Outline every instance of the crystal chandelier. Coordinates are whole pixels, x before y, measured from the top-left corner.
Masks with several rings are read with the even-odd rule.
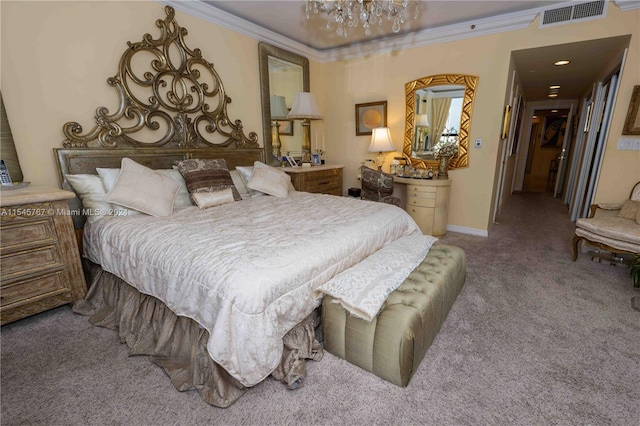
[[[361,21],[361,23],[367,36],[371,34],[371,25],[383,25],[384,17],[388,20],[393,20],[392,32],[397,33],[400,31],[400,27],[405,21],[405,11],[409,6],[410,3],[414,3],[414,19],[418,17],[419,7],[419,1],[397,0],[306,0],[306,16],[309,20],[311,9],[315,15],[319,12],[325,12],[328,16],[327,29],[331,28],[331,22],[337,23],[337,35],[347,37],[347,28],[356,28]]]

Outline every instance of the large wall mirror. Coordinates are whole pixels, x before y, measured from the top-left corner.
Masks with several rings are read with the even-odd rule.
[[[268,44],[259,42],[259,59],[264,142],[265,158],[275,164],[277,160],[274,155],[272,135],[272,127],[274,123],[278,126],[281,143],[281,155],[301,156],[302,148],[302,137],[301,120],[272,120],[271,100],[272,96],[283,97],[287,110],[291,109],[295,93],[301,92],[310,92],[309,73],[309,62],[307,58]]]
[[[440,141],[456,141],[458,145],[458,156],[451,159],[449,168],[456,168],[467,167],[469,163],[468,155],[470,126],[476,87],[478,82],[478,77],[468,75],[452,74],[444,74],[424,77],[405,84],[406,108],[406,122],[403,149],[403,155],[414,167],[425,168],[437,168],[438,163],[434,156],[433,147]]]

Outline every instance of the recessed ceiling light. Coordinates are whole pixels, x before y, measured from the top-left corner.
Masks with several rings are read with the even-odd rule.
[[[556,97],[559,95],[557,94],[549,94],[548,97]]]
[[[532,118],[535,118],[533,119],[537,118],[537,115],[533,115]]]
[[[560,87],[560,85],[553,85],[548,87],[550,88],[548,89],[559,89]]]
[[[570,61],[568,60],[561,60],[554,62],[554,65],[559,66],[566,65],[570,63]]]
[[[556,109],[551,110],[552,113],[556,113],[559,111]]]

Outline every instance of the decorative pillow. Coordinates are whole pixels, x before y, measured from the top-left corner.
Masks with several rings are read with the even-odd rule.
[[[288,196],[289,186],[291,183],[291,179],[289,175],[277,169],[260,162],[255,162],[253,174],[248,183],[248,188],[281,198]]]
[[[180,188],[180,184],[170,177],[157,172],[128,158],[123,158],[121,164],[121,171],[112,189],[107,193],[105,200],[131,208],[156,217],[171,215],[177,193]]]
[[[88,224],[103,216],[111,215],[113,207],[109,202],[105,201],[106,192],[101,179],[98,175],[82,174],[77,174],[73,175],[69,174],[64,176],[81,200]]]
[[[250,190],[247,188],[246,183],[243,179],[239,171],[237,170],[230,170],[230,174],[233,181],[234,185],[240,194],[242,199],[251,198]]]
[[[623,204],[617,216],[621,217],[626,219],[635,220],[639,209],[640,209],[640,201],[626,200]]]
[[[372,169],[363,165],[361,169],[362,191],[361,198],[374,201],[379,201],[393,194],[393,176],[392,176],[381,171]]]
[[[229,171],[227,167],[225,159],[190,159],[176,162],[175,164],[185,180],[188,189],[193,200],[193,193],[198,192],[211,192],[228,188],[233,190],[234,200],[238,201],[242,199],[238,191],[235,187]]]
[[[201,209],[212,207],[234,202],[235,200],[233,194],[232,188],[226,188],[226,189],[210,192],[197,192],[193,193],[193,198],[195,199],[197,206]]]
[[[253,176],[254,170],[254,166],[237,166],[236,168],[245,184],[246,186]],[[262,192],[248,188],[251,197],[257,197],[266,194]],[[289,187],[288,192],[295,192],[296,190],[290,180],[289,183]],[[259,164],[258,168],[259,167],[270,167],[274,169],[279,171],[279,169],[269,166],[261,162],[255,162]]]
[[[239,173],[244,183],[248,190],[251,198],[256,197],[266,194],[259,191],[254,190],[247,187],[248,183],[253,175],[254,170],[254,166],[236,166],[236,169]]]
[[[191,198],[186,186],[186,183],[178,170],[174,169],[157,169],[154,171],[170,177],[180,184],[180,188],[177,194],[174,204],[174,208],[192,206]],[[120,173],[121,169],[117,168],[97,168],[98,175],[99,175],[107,192],[112,190],[116,180]],[[134,214],[137,213],[136,211],[122,208],[122,209]]]

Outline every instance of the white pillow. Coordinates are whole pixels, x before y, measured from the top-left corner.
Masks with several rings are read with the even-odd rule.
[[[231,188],[224,189],[211,192],[194,192],[193,197],[196,202],[197,206],[201,209],[212,207],[235,202],[234,194]]]
[[[283,198],[288,196],[289,187],[291,183],[291,179],[289,175],[275,168],[256,161],[254,164],[254,169],[253,174],[248,183],[248,188],[274,196]]]
[[[248,183],[253,175],[254,170],[254,166],[236,166],[236,169],[239,173],[244,183],[248,190],[250,197],[257,197],[265,194],[264,193],[248,188]]]
[[[245,184],[248,186],[248,183],[253,175],[254,171],[254,166],[236,166],[236,169],[239,173]],[[256,197],[261,196],[266,194],[262,192],[248,188],[249,193],[251,197]],[[293,192],[296,191],[290,180],[289,183],[289,192]],[[257,161],[255,162],[265,167],[271,167],[271,168],[279,171],[279,169],[272,167]]]
[[[113,207],[109,202],[105,201],[106,192],[101,179],[98,175],[82,174],[77,174],[73,175],[69,174],[64,176],[80,199],[82,203],[87,222],[91,223],[99,218],[103,216],[111,215]]]
[[[243,179],[239,171],[237,170],[230,170],[230,174],[233,182],[238,191],[243,199],[249,198],[251,197],[250,190],[247,188],[246,183]]]
[[[113,188],[107,194],[104,200],[125,206],[157,217],[171,215],[175,199],[180,188],[180,184],[172,178],[139,164],[128,158],[123,158],[121,164],[121,170]]]
[[[174,208],[179,207],[185,207],[193,205],[183,177],[177,169],[157,169],[154,171],[168,176],[174,179],[180,184],[180,188],[176,197]],[[120,168],[97,168],[98,175],[100,176],[104,185],[106,191],[108,192],[112,190],[115,184],[115,182],[120,173]],[[116,206],[116,209],[120,209],[131,214],[137,214],[138,212]]]

